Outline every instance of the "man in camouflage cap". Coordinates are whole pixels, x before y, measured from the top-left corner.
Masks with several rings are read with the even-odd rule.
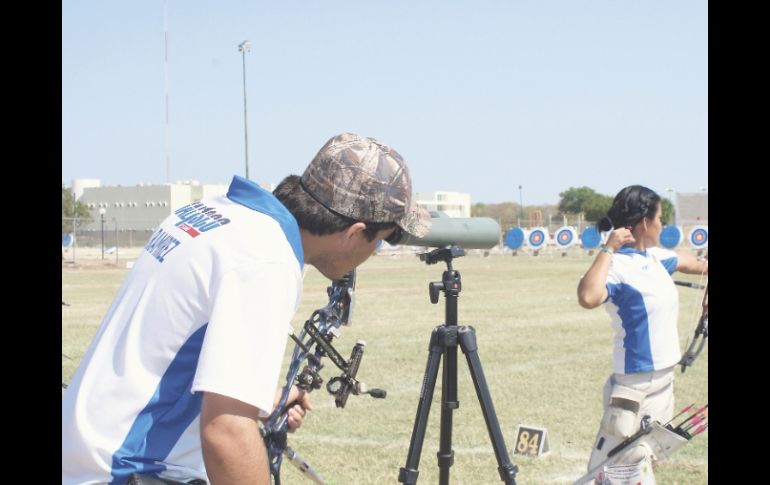
[[[327,141],[302,175],[288,175],[271,194],[251,181],[235,175],[226,195],[201,200],[180,208],[162,222],[140,254],[62,398],[62,484],[99,483],[138,484],[149,477],[165,483],[270,483],[268,458],[257,422],[269,416],[281,393],[276,391],[290,324],[301,298],[303,264],[311,264],[329,279],[339,279],[370,257],[380,239],[398,243],[403,232],[422,238],[430,230],[430,214],[415,205],[408,169],[399,153],[376,140],[345,132]],[[289,430],[298,428],[310,403],[308,395],[294,386],[287,402],[297,402],[288,412]]]
[[[275,189],[274,194],[288,209],[296,219],[300,229],[305,256],[305,262],[314,266],[323,274],[331,279],[337,279],[363,262],[372,253],[380,238],[396,244],[405,232],[415,237],[423,237],[429,232],[431,224],[430,215],[425,209],[418,207],[413,197],[409,171],[402,157],[394,150],[376,139],[349,133],[343,133],[332,138],[322,147],[310,163],[301,177],[289,176]]]
[[[394,222],[404,231],[418,238],[426,235],[430,228],[430,216],[424,209],[420,209],[412,197],[411,181],[408,169],[402,157],[394,150],[375,139],[363,137],[352,133],[343,133],[332,138],[324,145],[309,165],[301,178],[301,185],[314,199],[329,209],[355,220],[373,222]]]

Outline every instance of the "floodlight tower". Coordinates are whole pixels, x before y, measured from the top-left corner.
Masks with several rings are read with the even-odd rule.
[[[237,46],[242,55],[243,75],[243,91],[244,113],[244,129],[245,151],[245,178],[248,179],[249,177],[248,148],[247,112],[246,78],[245,53],[250,52],[251,44],[247,39]]]
[[[106,209],[103,207],[99,209],[99,210],[101,226],[101,259],[104,260],[104,251],[105,253],[104,244],[104,228]]]

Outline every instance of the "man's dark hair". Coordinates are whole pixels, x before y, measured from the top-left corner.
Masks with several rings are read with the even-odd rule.
[[[332,234],[346,229],[357,221],[331,210],[317,201],[307,192],[302,188],[299,175],[289,175],[280,182],[273,192],[274,196],[284,205],[295,218],[300,228],[318,236]],[[373,241],[379,231],[395,227],[394,236],[400,232],[396,224],[392,222],[385,223],[361,221],[367,225],[364,234],[369,241]],[[390,240],[398,239],[391,236]]]
[[[654,219],[661,197],[651,189],[640,185],[633,185],[624,188],[614,198],[613,203],[606,216],[599,220],[596,227],[601,231],[607,231],[613,228],[626,227],[626,226],[633,227],[644,218]]]

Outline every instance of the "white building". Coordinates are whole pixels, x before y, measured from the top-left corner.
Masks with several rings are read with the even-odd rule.
[[[71,191],[75,200],[78,201],[83,194],[85,188],[100,187],[101,183],[100,179],[73,179],[72,184]]]
[[[418,205],[429,211],[438,211],[443,212],[450,217],[470,217],[471,213],[471,207],[470,194],[464,193],[436,191],[437,192],[417,192],[414,194]]]

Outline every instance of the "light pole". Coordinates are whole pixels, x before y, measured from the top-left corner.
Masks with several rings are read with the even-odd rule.
[[[76,238],[77,216],[77,201],[73,182],[73,186],[70,191],[72,195],[72,213],[73,217],[72,224],[72,234],[73,238],[72,249],[72,256],[73,262],[76,261]]]
[[[523,217],[524,213],[523,204],[522,189],[522,185],[518,185],[520,200],[520,211],[519,217],[518,226],[521,227],[521,220]]]
[[[106,209],[104,208],[100,208],[99,210],[101,226],[101,259],[104,260],[104,226]]]
[[[250,49],[251,44],[248,40],[244,40],[238,47],[239,51],[242,52],[243,70],[243,89],[244,111],[244,129],[245,151],[245,178],[248,179],[249,177],[248,148],[247,112],[246,80],[245,55]]]
[[[118,225],[118,221],[116,216],[115,218],[113,218],[115,225],[115,252],[116,256],[115,257],[115,263],[118,264],[119,256],[119,252]]]

